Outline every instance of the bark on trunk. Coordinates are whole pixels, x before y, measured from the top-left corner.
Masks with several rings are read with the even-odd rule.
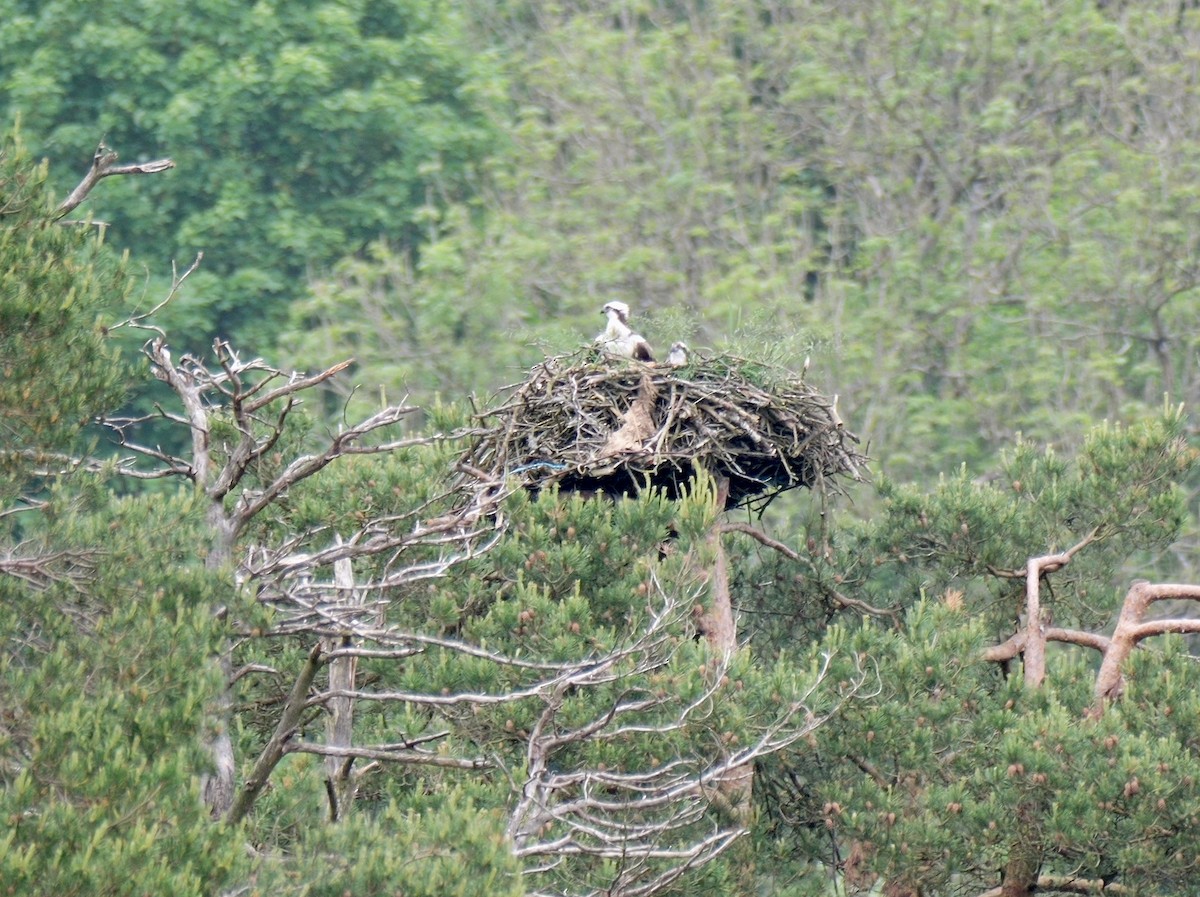
[[[1030,897],[1036,887],[1043,860],[1044,848],[1040,824],[1043,811],[1035,805],[1028,803],[1019,806],[1016,817],[1017,831],[1010,847],[1000,892],[1001,897]]]
[[[206,747],[212,759],[212,769],[201,776],[202,797],[213,818],[224,818],[233,804],[235,792],[236,764],[230,731],[233,708],[232,687],[233,673],[232,644],[227,641],[216,661],[224,688],[212,708]],[[209,507],[208,520],[213,532],[209,555],[205,560],[205,567],[210,571],[231,570],[235,535],[233,525],[218,502]],[[229,611],[224,605],[213,608],[214,616],[223,620]]]
[[[714,554],[714,565],[710,582],[710,605],[700,624],[699,628],[715,654],[722,657],[731,656],[737,649],[737,632],[730,591],[727,559],[722,542],[722,528],[717,524],[708,537]],[[752,811],[753,765],[748,763],[730,770],[718,781],[718,788],[726,810],[741,822],[748,821]],[[717,476],[717,508],[724,508],[728,496],[729,482],[727,478]]]
[[[325,760],[327,792],[330,804],[330,815],[332,822],[344,818],[351,809],[355,794],[355,777],[352,772],[353,757],[326,756]],[[329,747],[348,748],[352,747],[353,713],[353,700],[345,697],[334,697],[327,702],[326,743]],[[334,692],[351,692],[355,689],[357,657],[336,657],[329,662],[329,691]],[[342,603],[357,603],[352,566],[349,559],[341,559],[334,564],[334,581],[337,588],[337,602]],[[341,647],[350,647],[354,640],[348,635],[341,639],[325,639],[326,651],[330,653]]]

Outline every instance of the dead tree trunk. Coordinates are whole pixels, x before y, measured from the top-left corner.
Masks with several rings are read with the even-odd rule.
[[[355,776],[352,772],[353,757],[328,755],[325,759],[326,783],[332,822],[344,818],[350,810],[355,796]],[[353,637],[348,634],[338,638],[323,639],[326,654],[334,654],[329,663],[329,691],[335,695],[352,693],[356,686],[357,656],[336,656],[337,648],[350,648],[353,644]],[[326,704],[326,743],[328,747],[348,749],[352,746],[353,718],[354,706],[352,697],[330,697]],[[354,579],[351,560],[344,558],[334,563],[334,583],[337,589],[337,603],[353,605],[360,602],[354,590]]]

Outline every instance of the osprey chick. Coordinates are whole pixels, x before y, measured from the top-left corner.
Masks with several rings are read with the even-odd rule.
[[[628,324],[629,306],[623,302],[613,301],[604,305],[602,312],[607,318],[607,325],[605,330],[597,336],[596,341],[604,352],[613,355],[647,362],[654,361],[651,348],[645,339],[632,331]]]
[[[677,341],[672,345],[667,359],[668,363],[671,367],[681,367],[687,364],[688,360],[688,347],[686,343],[682,341]]]

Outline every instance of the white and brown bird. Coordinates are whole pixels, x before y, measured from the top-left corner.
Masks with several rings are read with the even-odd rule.
[[[686,343],[682,341],[677,341],[671,346],[667,361],[671,367],[680,367],[685,366],[688,362],[688,347]]]
[[[602,313],[608,318],[605,330],[595,338],[602,351],[612,355],[649,362],[654,360],[652,351],[648,343],[641,335],[634,333],[628,324],[629,308],[627,304],[615,300],[603,306]]]

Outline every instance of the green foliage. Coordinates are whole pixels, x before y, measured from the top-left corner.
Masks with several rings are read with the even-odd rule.
[[[519,867],[507,845],[503,815],[497,809],[480,807],[458,792],[451,791],[417,809],[392,804],[373,818],[358,816],[339,826],[306,826],[306,833],[296,848],[300,860],[273,867],[274,861],[268,861],[268,884],[250,892],[254,894],[302,894],[317,897],[341,897],[346,893],[364,897],[389,897],[399,892],[414,897],[518,897],[524,893]]]
[[[0,676],[7,699],[0,731],[0,817],[8,821],[0,841],[0,881],[20,894],[211,894],[235,876],[247,873],[242,847],[212,823],[200,799],[197,773],[209,762],[202,745],[207,708],[223,687],[210,658],[219,648],[219,629],[208,608],[226,585],[205,572],[192,550],[199,526],[191,499],[103,501],[101,489],[88,501],[59,489],[50,496],[50,514],[27,525],[32,540],[72,555],[90,573],[85,584],[64,581],[41,591],[11,576],[0,576],[0,631],[6,633],[0,658]]]
[[[287,347],[309,367],[356,355],[354,408],[407,394],[457,393],[514,379],[543,353],[590,339],[603,300],[626,298],[660,351],[674,339],[747,348],[769,384],[774,364],[797,369],[808,352],[886,472],[858,523],[838,520],[819,496],[801,503],[774,545],[729,537],[744,649],[722,667],[699,634],[715,511],[705,490],[677,504],[655,495],[613,504],[553,494],[509,498],[502,540],[450,573],[371,591],[380,625],[422,636],[416,653],[360,658],[359,683],[412,698],[357,703],[354,743],[428,746],[445,765],[389,764],[363,775],[353,813],[330,824],[322,761],[288,753],[244,827],[213,825],[198,798],[213,708],[225,689],[214,660],[237,627],[234,737],[241,781],[262,749],[315,634],[265,637],[286,610],[204,566],[212,540],[197,494],[118,498],[108,480],[77,477],[43,489],[40,514],[7,514],[13,497],[38,487],[36,452],[78,450],[83,424],[118,399],[124,375],[98,322],[128,298],[126,269],[85,227],[56,225],[46,176],[13,141],[0,162],[0,406],[7,478],[1,487],[0,678],[7,703],[0,721],[0,881],[26,893],[513,893],[611,887],[629,867],[611,857],[515,858],[514,808],[531,795],[535,739],[589,726],[631,696],[647,701],[602,738],[540,742],[553,773],[644,775],[674,763],[689,776],[759,738],[830,664],[828,686],[807,698],[822,727],[756,767],[757,812],[747,852],[728,854],[672,886],[680,893],[829,893],[914,886],[930,896],[991,889],[1016,851],[1036,845],[1045,875],[1113,879],[1133,892],[1186,893],[1195,877],[1198,803],[1194,663],[1182,641],[1158,639],[1133,653],[1120,700],[1095,714],[1094,656],[1052,645],[1042,687],[980,656],[1017,630],[1029,557],[1078,549],[1039,583],[1047,625],[1105,632],[1129,579],[1165,570],[1161,556],[1185,527],[1195,457],[1181,413],[1129,426],[1105,425],[1196,394],[1197,95],[1194,12],[1158,1],[1129,12],[1097,2],[798,4],[370,2],[135,4],[102,19],[85,3],[0,1],[0,99],[54,159],[79,159],[102,134],[127,153],[174,156],[176,173],[98,189],[92,202],[124,245],[209,254],[205,271],[161,322],[197,343],[227,329]],[[281,494],[234,548],[318,549],[376,519],[424,520],[444,511],[456,446],[444,443],[338,463]],[[351,416],[332,392],[250,470],[244,488],[262,487]],[[533,694],[565,664],[597,663],[624,650],[610,678]],[[359,583],[402,563],[443,560],[434,546],[356,560]],[[729,823],[730,809],[713,799],[673,832],[686,841]],[[309,707],[293,744],[322,740],[322,711]],[[425,422],[443,431],[470,420],[462,410],[434,408]],[[300,278],[329,267],[303,303],[284,305]],[[240,433],[215,415],[216,463]],[[670,598],[659,641],[639,641]],[[561,819],[521,837],[559,837]],[[437,699],[509,693],[509,702]],[[77,164],[54,168],[62,191]]]
[[[1071,449],[1094,422],[1196,395],[1195,241],[1198,80],[1189,56],[1195,21],[1172,0],[1143,4],[1138,17],[1089,1],[987,5],[876,3],[864,12],[836,4],[575,3],[535,10],[522,3],[329,2],[314,4],[137,4],[97,21],[86,3],[7,1],[0,45],[0,98],[58,163],[77,159],[102,134],[128,152],[174,156],[177,172],[98,192],[93,202],[123,246],[161,246],[184,261],[203,248],[209,260],[164,322],[194,349],[216,332],[236,332],[264,352],[275,343],[308,366],[356,356],[358,376],[371,392],[454,395],[512,380],[547,349],[566,350],[593,336],[603,300],[626,298],[661,351],[678,337],[724,349],[756,341],[794,369],[811,350],[818,379],[837,385],[844,418],[864,433],[887,472],[903,480],[991,462],[1016,433]],[[314,273],[319,280],[301,302],[300,282]]]
[[[501,90],[490,55],[465,46],[460,16],[444,4],[415,0],[358,0],[315,3],[134,2],[98,19],[93,5],[69,0],[48,3],[7,0],[0,8],[7,25],[0,39],[0,116],[21,116],[38,150],[51,156],[61,186],[101,138],[133,157],[172,156],[179,174],[140,179],[119,191],[100,189],[92,201],[96,216],[112,222],[118,245],[134,248],[149,270],[162,273],[169,257],[185,263],[202,250],[209,261],[194,281],[187,308],[171,309],[162,320],[194,351],[204,349],[216,333],[267,347],[285,314],[286,300],[300,292],[305,276],[383,235],[409,249],[421,242],[426,220],[438,207],[471,194],[478,164],[497,137],[485,113]]]
[[[959,593],[972,613],[986,621],[995,636],[1008,635],[1024,605],[1024,578],[1018,574],[1027,559],[1087,545],[1068,566],[1055,573],[1052,612],[1057,623],[1092,628],[1108,623],[1129,564],[1152,558],[1180,537],[1188,516],[1186,490],[1197,456],[1182,438],[1187,421],[1177,409],[1126,427],[1105,424],[1092,430],[1075,459],[1021,440],[1005,455],[996,474],[978,478],[965,467],[940,480],[933,491],[881,478],[877,486],[878,507],[870,522],[830,527],[824,514],[808,525],[810,549],[802,550],[808,563],[799,576],[793,563],[770,556],[761,565],[746,562],[739,576],[760,585],[747,594],[748,607],[756,611],[751,625],[766,646],[801,634],[817,638],[839,607],[837,596],[851,596],[880,608],[908,607],[924,595]]]
[[[1173,644],[1163,656],[1142,659],[1149,687],[1098,719],[1083,719],[1091,702],[1091,676],[1087,659],[1062,650],[1052,658],[1053,683],[1034,692],[1002,678],[997,668],[973,660],[988,641],[985,626],[943,606],[923,602],[908,615],[903,634],[873,633],[865,628],[847,636],[850,648],[867,653],[879,665],[881,694],[871,702],[853,706],[821,733],[820,755],[844,760],[805,770],[815,792],[804,809],[813,822],[836,831],[843,844],[859,853],[858,879],[847,883],[861,888],[874,876],[918,884],[929,893],[947,893],[967,880],[985,889],[1005,865],[1015,842],[1036,837],[1048,845],[1043,874],[1072,874],[1087,880],[1118,875],[1123,886],[1167,891],[1190,879],[1200,808],[1195,788],[1200,762],[1176,701],[1163,700],[1163,689],[1193,665]],[[809,840],[807,850],[820,853],[820,842]]]
[[[1073,449],[1094,420],[1135,415],[1197,394],[1195,230],[1199,80],[1189,58],[1195,18],[1167,1],[1144,4],[1135,18],[1096,2],[921,5],[896,1],[861,10],[840,4],[573,3],[535,12],[520,4],[465,3],[483,43],[503,47],[513,95],[507,142],[490,162],[488,192],[438,218],[420,256],[381,246],[316,284],[313,297],[296,306],[286,342],[305,357],[358,357],[364,382],[398,394],[454,393],[509,382],[547,351],[571,349],[595,334],[603,301],[624,299],[661,353],[676,339],[723,349],[751,344],[793,370],[811,353],[814,380],[835,385],[847,424],[866,437],[883,468],[898,479],[927,479],[960,464],[989,466],[1016,435]]]
[[[46,184],[47,167],[34,165],[17,134],[6,135],[0,148],[0,445],[0,506],[6,506],[26,484],[26,472],[39,454],[73,449],[82,430],[100,411],[113,407],[124,389],[126,375],[100,322],[119,308],[130,287],[123,263],[103,251],[102,230],[59,225]]]
[[[851,704],[817,733],[816,750],[764,770],[764,798],[769,813],[764,849],[841,862],[847,890],[867,889],[879,879],[934,894],[953,893],[963,886],[985,891],[1023,843],[1039,845],[1042,875],[1118,879],[1123,886],[1170,891],[1192,875],[1200,793],[1195,789],[1200,762],[1189,727],[1198,709],[1178,688],[1195,666],[1177,641],[1142,648],[1129,668],[1129,691],[1097,718],[1094,657],[1051,642],[1044,686],[1024,686],[1017,659],[1010,664],[985,663],[982,652],[1012,635],[1025,608],[1025,560],[1077,547],[1069,564],[1046,575],[1040,586],[1044,624],[1105,632],[1131,577],[1127,567],[1176,540],[1187,514],[1182,484],[1191,474],[1197,455],[1182,441],[1183,417],[1170,410],[1156,421],[1095,427],[1075,459],[1019,443],[994,478],[978,482],[966,474],[944,479],[932,493],[884,482],[880,513],[868,526],[833,531],[829,553],[812,559],[812,575],[744,595],[744,604],[767,620],[753,627],[760,652],[774,652],[788,631],[816,631],[835,658],[835,678],[855,656],[877,672],[877,692]],[[822,624],[839,613],[833,590],[900,614],[889,627],[859,615],[827,629]],[[805,893],[822,893],[823,866]],[[801,864],[790,867],[803,880],[813,872]],[[761,580],[763,571],[748,567],[746,579]],[[839,853],[829,856],[830,832]]]
[[[427,892],[421,861],[392,869],[405,850],[420,859],[447,855],[440,827],[457,818],[460,799],[504,814],[483,816],[458,863],[476,862],[481,874],[458,879],[465,893],[480,893],[478,882],[515,870],[510,832],[494,841],[511,823],[512,808],[536,783],[524,783],[532,742],[560,733],[563,741],[549,748],[551,769],[586,776],[617,770],[644,776],[671,765],[677,781],[700,774],[729,753],[754,745],[819,678],[819,666],[790,655],[760,666],[741,654],[726,667],[694,628],[707,597],[702,578],[712,562],[707,537],[715,515],[709,489],[675,502],[654,494],[614,503],[548,492],[535,498],[518,492],[505,504],[506,534],[492,550],[445,577],[388,590],[381,623],[443,639],[400,663],[384,658],[361,658],[357,677],[373,691],[431,695],[527,696],[474,703],[363,701],[356,711],[356,744],[432,741],[441,757],[485,758],[491,768],[474,773],[400,764],[381,767],[363,782],[354,814],[343,831],[312,826],[325,809],[322,764],[303,756],[285,758],[250,821],[251,838],[265,851],[288,851],[267,864],[288,881],[372,891],[376,882],[404,880],[415,893]],[[339,509],[375,500],[372,510],[397,513],[437,492],[437,467],[446,461],[444,447],[426,446],[402,456],[357,459],[291,492],[274,524],[291,533],[296,523],[314,524],[309,508]],[[253,759],[275,722],[268,708],[280,685],[273,677],[250,676],[239,685],[241,755]],[[357,837],[373,838],[406,820],[417,827],[372,864],[316,871],[308,857]],[[528,879],[538,888],[571,891],[573,881],[605,882],[622,873],[623,864],[582,852]],[[704,812],[663,832],[661,846],[682,849],[728,821],[728,809],[715,800]],[[582,670],[620,656],[605,676],[567,689],[545,728],[552,692],[537,685],[569,668]],[[736,893],[736,859],[715,862],[681,880],[680,888],[711,887]],[[307,643],[276,642],[268,663],[276,669],[293,668]],[[566,738],[567,733],[602,722],[618,706],[634,700],[644,704],[637,711],[621,710],[598,738]],[[618,819],[629,825],[646,813],[672,813],[672,804],[650,803],[644,811],[632,806]],[[263,658],[262,645],[249,640],[237,652],[239,665]],[[808,697],[813,713],[827,710],[828,695]],[[538,832],[547,842],[569,833],[565,828]],[[356,576],[370,576],[371,563],[355,563]],[[320,721],[301,737],[320,741]],[[504,863],[494,861],[497,844],[504,844]],[[612,789],[607,802],[620,802],[622,794]]]

